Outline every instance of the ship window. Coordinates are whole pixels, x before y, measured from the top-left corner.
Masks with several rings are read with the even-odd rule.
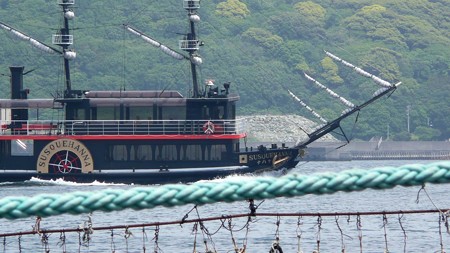
[[[210,154],[210,160],[221,160],[222,158],[222,153],[226,151],[226,149],[225,145],[211,145]]]
[[[162,156],[164,159],[165,160],[177,160],[177,152],[176,145],[164,145],[162,151]]]
[[[40,108],[32,109],[34,108],[29,108],[29,120],[38,120],[43,119],[45,120],[51,118],[54,112],[54,109],[44,108]],[[1,115],[1,111],[0,110],[0,115]],[[1,116],[0,117],[1,119]]]
[[[135,148],[133,148],[133,144],[129,150],[129,155],[128,153],[129,160],[136,160],[136,155]]]
[[[74,109],[73,112],[73,120],[82,120],[86,119],[85,113],[85,109],[84,108],[80,108],[78,109]]]
[[[33,140],[25,140],[17,139],[15,140],[11,140],[11,155],[14,156],[33,156],[34,152],[34,144]]]
[[[186,108],[184,107],[177,106],[175,107],[162,107],[162,112],[161,119],[164,120],[185,120],[186,118]]]
[[[202,119],[211,119],[210,112],[209,108],[206,105],[202,107]]]
[[[11,153],[10,142],[5,141],[1,141],[0,144],[0,150],[1,154],[3,154],[2,158],[3,157],[5,157],[10,155]],[[0,162],[1,160],[1,159],[0,157]]]
[[[150,145],[138,145],[137,148],[136,152],[137,160],[144,160],[149,161],[147,160],[152,160],[152,146]]]
[[[156,150],[155,154],[156,160],[160,160],[169,161],[177,160],[177,152],[176,145],[160,145],[158,149]]]
[[[110,152],[112,160],[117,161],[124,161],[128,160],[128,156],[127,152],[126,145],[112,145],[111,148]]]
[[[228,115],[228,118],[231,119],[235,119],[236,111],[236,107],[233,103],[233,105],[231,105],[230,115]]]
[[[129,110],[129,119],[132,120],[152,120],[153,111],[153,107],[149,106],[151,107],[130,107]]]
[[[211,116],[212,119],[222,119],[224,118],[225,108],[224,106],[217,106],[213,108],[213,114]]]
[[[116,120],[120,119],[120,107],[97,107],[97,119],[100,120]]]
[[[185,150],[186,150],[184,160],[202,160],[202,154],[201,145],[186,145]]]

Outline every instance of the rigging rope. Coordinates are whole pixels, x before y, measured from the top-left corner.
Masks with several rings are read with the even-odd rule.
[[[369,189],[386,189],[398,186],[407,186],[422,185],[426,183],[450,183],[450,161],[444,161],[424,165],[420,164],[405,165],[400,167],[383,167],[372,169],[355,169],[338,172],[332,172],[318,173],[310,175],[292,174],[277,178],[269,177],[262,177],[245,180],[241,178],[224,180],[219,182],[199,182],[189,185],[174,184],[155,187],[139,187],[127,190],[108,189],[96,192],[76,192],[64,194],[43,194],[30,197],[6,197],[0,200],[0,218],[14,219],[35,216],[45,217],[58,215],[66,213],[75,214],[89,213],[95,211],[117,211],[131,208],[136,210],[149,209],[158,206],[172,207],[188,204],[206,204],[218,202],[230,202],[251,199],[266,199],[280,197],[287,197],[302,196],[308,194],[330,194],[341,191],[348,192]]]
[[[83,232],[89,229],[92,231],[98,231],[107,230],[112,231],[118,229],[129,229],[151,227],[155,227],[155,232],[159,230],[159,227],[174,225],[182,225],[191,223],[195,223],[215,221],[220,221],[221,223],[220,227],[213,233],[208,233],[208,236],[213,236],[223,228],[227,229],[231,234],[232,239],[233,237],[233,232],[239,232],[245,229],[248,230],[249,220],[254,217],[276,217],[278,220],[281,217],[295,217],[300,220],[307,217],[335,217],[335,222],[339,221],[339,217],[362,216],[395,215],[399,215],[399,219],[406,214],[428,214],[441,213],[441,219],[443,219],[445,224],[447,217],[450,219],[450,209],[432,209],[428,210],[406,210],[384,211],[360,212],[322,212],[306,213],[302,212],[294,213],[259,213],[255,214],[247,213],[231,214],[211,217],[175,220],[133,224],[128,224],[104,226],[97,226],[95,227],[90,224],[90,228],[84,224],[74,228],[43,229],[38,225],[42,220],[36,221],[36,224],[31,231],[16,231],[9,233],[0,233],[0,238],[26,235],[43,234],[51,234],[65,232],[65,233],[78,232]],[[233,229],[230,223],[232,219],[236,219],[239,218],[247,218],[247,221],[243,227],[238,229]],[[301,225],[303,222],[297,222],[297,225]],[[224,225],[227,220],[228,222],[228,226]]]

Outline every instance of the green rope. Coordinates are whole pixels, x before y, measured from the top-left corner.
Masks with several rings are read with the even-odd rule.
[[[334,173],[328,172],[309,175],[291,174],[277,178],[267,177],[251,178],[245,181],[241,178],[224,180],[220,182],[199,182],[189,185],[174,184],[155,187],[142,187],[124,190],[109,189],[97,192],[77,192],[65,194],[43,194],[30,197],[6,197],[0,200],[0,218],[14,219],[35,216],[47,217],[66,213],[73,214],[89,213],[95,211],[117,211],[129,208],[137,210],[153,208],[157,206],[164,206],[169,207],[190,204],[205,204],[219,202],[230,202],[251,199],[267,199],[279,197],[287,197],[302,196],[308,194],[329,194],[341,191],[347,192],[368,189],[386,189],[398,186],[408,186],[421,185],[425,183],[450,183],[450,161],[445,161],[423,165],[417,164],[398,167],[384,167],[367,170],[355,169]]]

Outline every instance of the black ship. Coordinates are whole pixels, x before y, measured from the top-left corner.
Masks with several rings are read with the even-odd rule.
[[[302,159],[302,155],[308,144],[339,128],[341,121],[376,100],[394,91],[398,87],[353,66],[355,70],[384,86],[368,101],[358,106],[352,105],[338,118],[332,121],[324,121],[324,125],[308,135],[308,139],[290,147],[283,144],[250,148],[245,146],[246,134],[242,127],[243,121],[236,118],[236,104],[240,96],[230,93],[230,82],[217,87],[211,80],[201,89],[197,76],[197,66],[203,62],[198,53],[201,42],[197,37],[195,24],[201,20],[197,12],[200,5],[200,0],[183,0],[183,6],[188,14],[190,30],[179,43],[179,49],[186,53],[180,53],[162,44],[129,25],[123,27],[173,58],[190,61],[192,80],[192,94],[185,98],[179,91],[163,90],[135,91],[97,91],[72,89],[69,62],[77,56],[71,48],[73,40],[69,27],[70,20],[74,17],[73,9],[74,0],[56,0],[62,9],[64,23],[59,33],[53,36],[52,41],[57,47],[49,46],[1,22],[0,27],[46,52],[59,54],[64,58],[65,90],[61,96],[50,99],[27,99],[29,90],[23,88],[24,66],[11,67],[11,99],[0,99],[0,182],[17,182],[37,178],[47,180],[61,179],[78,182],[90,182],[94,181],[119,183],[156,184],[186,182],[205,180],[232,175],[293,169]],[[41,108],[63,110],[64,116],[57,120],[29,120],[29,111]],[[327,52],[333,59],[350,64]],[[291,93],[295,99],[304,104],[298,97]],[[313,82],[318,82],[306,75]],[[348,101],[340,97],[340,101]]]

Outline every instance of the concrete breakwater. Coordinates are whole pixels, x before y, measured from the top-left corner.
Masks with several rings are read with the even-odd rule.
[[[331,135],[326,135],[320,140],[309,145],[306,153],[305,160],[411,160],[450,160],[450,142],[446,141],[385,141],[381,138],[371,141],[353,141],[348,144],[344,142],[339,141]],[[247,147],[255,147],[262,145],[270,148],[273,143],[279,144],[284,142],[286,146],[293,146],[296,142],[307,138],[306,132],[311,133],[317,124],[298,115],[258,115],[243,117],[248,133],[249,133]]]
[[[385,141],[380,143],[377,141],[353,141],[349,143],[338,141],[318,141],[308,146],[304,160],[311,161],[339,161],[362,160],[450,160],[450,142],[446,141]],[[246,146],[255,147],[262,145],[270,148],[273,142],[249,142]],[[296,144],[287,142],[285,145],[291,147]]]
[[[446,141],[378,141],[354,141],[344,146],[345,142],[317,142],[312,144],[308,149],[307,160],[450,160],[450,142]]]

